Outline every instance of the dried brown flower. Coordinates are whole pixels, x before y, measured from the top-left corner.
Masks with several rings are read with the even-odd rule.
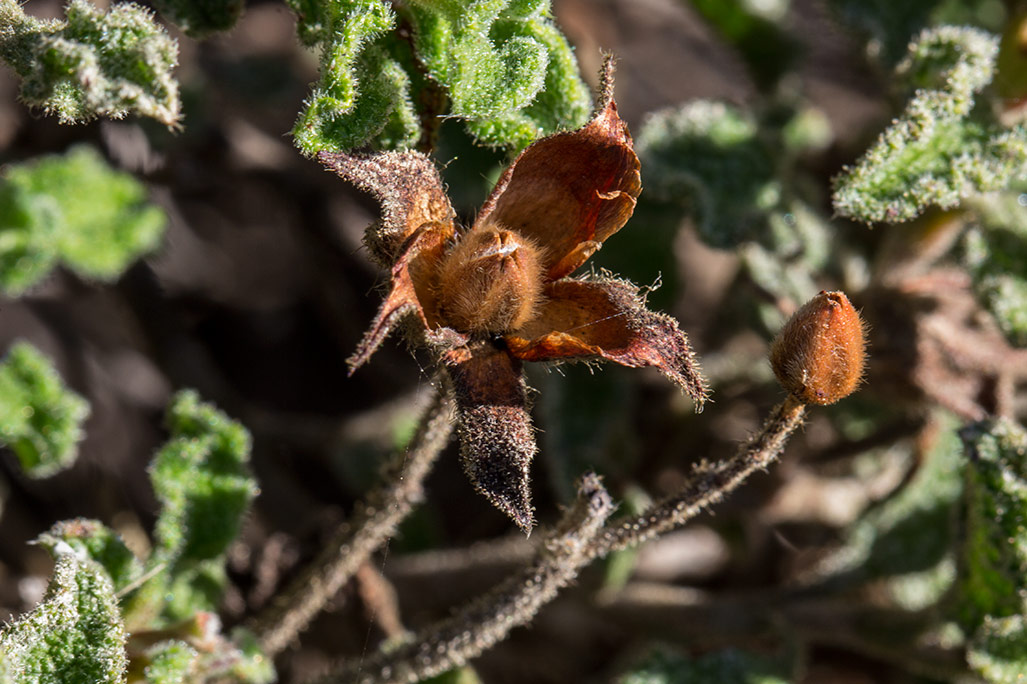
[[[536,449],[520,362],[605,359],[630,367],[654,366],[679,385],[701,406],[708,392],[685,335],[671,317],[648,310],[637,286],[603,275],[575,279],[568,277],[629,220],[641,189],[638,162],[629,133],[610,97],[605,96],[595,117],[581,129],[541,139],[524,150],[501,177],[469,230],[459,233],[436,168],[426,156],[413,152],[356,155],[322,153],[319,160],[340,176],[375,194],[383,204],[383,222],[368,233],[372,252],[391,266],[391,289],[369,330],[350,361],[351,372],[364,363],[401,320],[414,319],[416,339],[434,349],[451,379],[457,403],[463,463],[476,488],[527,532],[533,525],[528,473]]]
[[[773,369],[781,385],[802,402],[823,405],[832,404],[852,393],[860,383],[863,376],[865,356],[865,331],[863,321],[844,293],[821,291],[794,314],[775,339],[770,350],[770,358]]]

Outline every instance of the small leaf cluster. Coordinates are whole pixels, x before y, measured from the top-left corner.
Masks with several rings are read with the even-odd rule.
[[[993,78],[998,41],[988,33],[974,28],[948,26],[925,30],[910,46],[909,53],[897,69],[897,76],[917,90],[902,114],[885,131],[861,159],[837,178],[833,200],[837,213],[863,222],[912,220],[930,206],[951,208],[980,193],[1004,189],[1014,180],[1027,174],[1027,133],[1022,126],[1007,128],[998,123],[986,105],[977,106],[976,97]]]
[[[181,115],[181,105],[177,83],[171,75],[178,58],[177,45],[154,20],[150,12],[132,3],[115,4],[105,13],[85,0],[72,0],[66,8],[66,21],[42,21],[26,15],[16,0],[1,0],[0,5],[0,57],[10,65],[22,79],[21,96],[26,103],[58,116],[62,123],[82,122],[101,116],[120,118],[130,113],[153,118],[172,128],[176,126]]]
[[[157,454],[150,468],[151,481],[163,508],[155,529],[155,547],[147,565],[147,569],[166,568],[143,586],[130,602],[129,611],[158,616],[160,621],[172,622],[188,618],[200,611],[215,610],[225,583],[224,553],[237,536],[245,514],[258,489],[248,467],[250,437],[246,430],[210,405],[201,403],[195,392],[182,392],[173,402],[168,415],[171,438]]]
[[[78,443],[83,439],[82,425],[89,413],[89,405],[83,398],[66,388],[51,361],[32,346],[22,342],[14,345],[0,365],[0,444],[6,444],[16,455],[24,472],[30,477],[37,478],[47,477],[71,465],[77,456]]]
[[[192,392],[182,392],[174,399],[167,418],[172,437],[157,454],[150,473],[162,507],[156,524],[154,548],[145,562],[138,559],[117,534],[96,520],[76,519],[59,523],[37,540],[58,560],[46,599],[36,609],[0,631],[0,682],[27,680],[10,678],[38,672],[36,681],[73,684],[122,681],[127,667],[135,681],[157,684],[191,681],[225,680],[258,684],[274,680],[271,664],[248,633],[239,629],[229,638],[220,633],[220,620],[210,611],[216,608],[225,583],[224,552],[236,536],[257,487],[248,467],[250,440],[246,430]]]
[[[79,145],[63,156],[48,156],[30,162],[8,166],[0,180],[0,265],[0,291],[13,296],[22,294],[41,280],[60,262],[83,277],[108,281],[115,279],[137,258],[155,248],[163,235],[166,219],[163,211],[147,202],[145,187],[130,175],[111,169],[93,148]]]
[[[577,72],[577,64],[569,44],[552,22],[549,0],[496,0],[413,2],[394,7],[381,0],[289,0],[297,15],[300,40],[321,50],[320,79],[306,102],[292,133],[303,154],[344,150],[367,145],[385,149],[413,147],[426,135],[424,128],[434,129],[443,115],[467,121],[468,129],[482,144],[520,149],[541,135],[583,124],[589,113],[589,95]]]
[[[704,241],[716,247],[728,248],[753,237],[765,226],[765,216],[778,202],[781,190],[779,181],[775,179],[771,151],[759,134],[758,122],[750,113],[721,102],[698,100],[677,109],[663,110],[650,115],[638,136],[637,143],[638,153],[647,174],[647,191],[666,201],[675,198],[695,220],[697,229]]]

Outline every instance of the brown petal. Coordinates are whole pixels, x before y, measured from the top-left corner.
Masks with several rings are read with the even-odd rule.
[[[454,218],[455,213],[446,194],[436,166],[427,156],[417,152],[388,152],[369,154],[352,154],[321,152],[317,157],[326,167],[364,191],[373,194],[382,205],[383,215],[381,224],[367,233],[366,241],[377,257],[391,264],[415,232],[432,226],[449,238],[455,234]]]
[[[435,297],[432,287],[432,281],[434,270],[446,248],[451,232],[447,227],[435,224],[424,227],[413,235],[408,244],[392,267],[390,291],[353,355],[347,361],[350,375],[368,360],[392,330],[409,314],[415,314],[424,328],[435,327]]]
[[[458,409],[458,432],[461,442],[461,457],[465,470],[476,490],[512,519],[526,534],[530,534],[534,521],[529,474],[530,464],[537,450],[532,423],[527,407],[526,391],[519,362],[503,350],[496,349],[490,342],[450,351],[443,360],[452,380]]]
[[[634,285],[624,281],[609,279],[590,281],[564,279],[548,285],[544,293],[547,298],[535,319],[504,339],[511,354],[522,360],[539,361],[598,357],[631,367],[653,366],[684,389],[701,408],[707,396],[707,388],[685,334],[670,316],[646,310],[644,299]]]
[[[491,222],[517,231],[546,249],[547,280],[556,280],[568,274],[584,263],[606,240],[623,226],[631,215],[641,189],[638,162],[626,124],[618,117],[615,103],[611,99],[591,122],[577,131],[557,134],[538,141],[526,148],[502,176],[481,211],[476,226]]]

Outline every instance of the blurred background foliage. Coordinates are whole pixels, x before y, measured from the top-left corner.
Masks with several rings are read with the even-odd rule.
[[[870,365],[862,392],[834,407],[815,411],[780,465],[686,528],[597,565],[526,629],[440,682],[820,682],[1016,681],[1027,666],[1027,539],[1027,171],[1027,6],[1016,0],[442,0],[155,1],[149,10],[126,4],[0,2],[0,386],[0,618],[0,681],[57,681],[66,662],[80,663],[83,681],[175,682],[198,676],[262,683],[274,676],[242,625],[305,563],[373,481],[381,458],[408,439],[430,375],[427,360],[392,342],[351,379],[343,368],[378,303],[378,274],[360,245],[377,205],[306,159],[320,150],[417,148],[435,154],[459,215],[469,224],[505,161],[537,137],[586,122],[603,48],[618,55],[617,102],[635,137],[644,190],[634,216],[591,262],[649,287],[649,303],[678,317],[696,347],[715,394],[702,415],[655,375],[576,365],[529,371],[542,450],[533,472],[539,519],[552,521],[583,471],[596,468],[626,512],[678,487],[696,462],[729,456],[780,396],[765,360],[767,341],[794,310],[820,289],[845,289],[871,327]],[[416,629],[493,584],[530,552],[503,517],[470,491],[451,452],[428,481],[428,496],[375,563],[396,590],[405,623]],[[357,658],[385,633],[360,587],[350,587],[343,608],[327,614],[275,666],[280,681],[304,681],[340,657]]]

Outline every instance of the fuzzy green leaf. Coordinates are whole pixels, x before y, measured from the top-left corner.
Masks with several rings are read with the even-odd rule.
[[[417,1],[394,8],[381,0],[289,0],[298,18],[298,31],[304,44],[321,46],[321,76],[294,127],[295,142],[304,154],[313,155],[322,150],[339,151],[367,145],[377,148],[407,148],[418,142],[423,130],[412,102],[427,88],[440,88],[449,99],[449,115],[467,121],[469,129],[483,145],[522,148],[543,134],[583,125],[590,112],[590,94],[580,78],[572,49],[552,21],[549,0],[463,0]],[[397,29],[396,10],[413,26],[415,56]],[[422,68],[434,85],[425,81]]]
[[[637,138],[637,151],[646,172],[646,191],[664,200],[681,204],[694,219],[698,232],[704,241],[715,247],[727,248],[756,237],[766,224],[766,215],[779,201],[780,187],[773,177],[774,168],[769,151],[758,138],[758,128],[754,119],[741,110],[722,103],[699,100],[677,109],[662,110],[650,116]]]
[[[37,542],[53,554],[62,543],[84,556],[100,564],[112,581],[115,590],[119,591],[138,578],[142,573],[142,565],[132,552],[126,546],[118,534],[98,521],[80,518],[57,523],[47,532],[38,538]]]
[[[101,565],[81,555],[67,544],[60,542],[51,547],[57,561],[44,600],[29,613],[0,630],[0,682],[12,684],[26,682],[37,684],[121,684],[126,671],[125,634],[112,584]]]
[[[969,229],[964,238],[963,247],[964,263],[972,276],[975,294],[991,313],[1011,344],[1020,347],[1027,347],[1027,270],[1023,269],[1027,261],[1027,194],[1017,191],[989,197],[973,205],[981,220],[981,228]]]
[[[657,648],[618,680],[618,684],[785,684],[792,680],[788,664],[752,653],[734,649],[712,652],[692,660],[666,648]]]
[[[150,467],[151,479],[162,508],[155,529],[155,547],[147,568],[165,567],[163,571],[146,583],[128,605],[134,622],[159,610],[167,620],[185,619],[202,610],[216,609],[225,582],[224,553],[239,533],[244,515],[258,490],[248,466],[250,443],[249,432],[211,405],[201,403],[195,392],[187,391],[175,396],[167,418],[172,437],[158,453]]]
[[[323,2],[294,0],[290,3],[298,16],[298,30],[302,40],[308,44],[321,44],[320,80],[307,100],[293,130],[297,146],[305,154],[312,156],[321,151],[340,151],[371,144],[384,130],[389,129],[390,147],[407,147],[417,141],[420,131],[409,93],[409,77],[397,60],[389,53],[386,43],[394,40],[389,33],[395,27],[395,14],[388,4],[378,0],[334,0]]]
[[[1009,130],[997,124],[983,108],[974,109],[974,95],[992,80],[998,41],[988,34],[973,28],[945,27],[924,31],[910,47],[909,55],[899,67],[899,74],[918,89],[902,115],[884,131],[865,156],[836,179],[833,201],[837,213],[857,220],[898,222],[912,219],[931,206],[950,208],[977,194],[1004,188],[1013,180],[1027,173],[1027,131],[1020,126]]]
[[[590,113],[590,95],[579,76],[577,63],[570,45],[552,21],[550,0],[476,0],[468,3],[448,0],[443,2],[418,1],[410,5],[410,16],[415,28],[415,46],[432,79],[445,88],[450,98],[452,116],[467,120],[469,129],[482,144],[520,149],[543,135],[584,124]]]
[[[570,45],[549,17],[548,1],[546,6],[523,18],[497,20],[497,30],[527,41],[533,41],[545,47],[548,55],[548,63],[542,87],[531,103],[522,109],[469,120],[467,127],[480,143],[493,146],[506,146],[521,150],[537,138],[562,130],[578,128],[586,122],[590,114],[591,100],[589,92],[580,77],[578,64]]]
[[[969,460],[966,477],[965,514],[965,531],[959,587],[962,600],[960,621],[971,631],[983,622],[986,616],[999,618],[1022,614],[1025,608],[1024,597],[1027,590],[1027,430],[1007,419],[995,419],[967,426],[961,433]]]
[[[65,388],[50,360],[27,343],[17,343],[11,349],[5,360],[0,364],[0,442],[8,445],[16,454],[25,473],[34,478],[46,477],[70,466],[77,456],[77,444],[83,438],[82,425],[89,413],[89,405],[82,397]]]
[[[71,0],[66,11],[66,21],[40,21],[24,14],[16,0],[0,0],[0,56],[12,66],[22,79],[21,97],[27,103],[58,115],[62,123],[83,122],[101,115],[119,119],[130,113],[151,117],[170,127],[175,127],[181,115],[178,85],[171,73],[177,62],[177,45],[153,19],[149,11],[131,3],[114,4],[105,14],[85,0]]]
[[[201,39],[217,32],[227,31],[233,27],[242,14],[245,0],[154,0],[153,4],[161,15],[173,22],[193,38]]]
[[[163,235],[166,219],[161,209],[146,203],[146,188],[130,175],[111,169],[94,149],[80,145],[62,156],[47,156],[29,163],[9,166],[0,183],[0,215],[5,217],[0,225],[0,288],[8,295],[18,295],[39,281],[59,260],[84,277],[110,281],[117,278],[133,260],[155,248]]]
[[[1027,667],[1027,622],[1022,614],[996,619],[986,618],[969,643],[967,651],[967,661],[973,670],[991,684],[1022,684]]]

